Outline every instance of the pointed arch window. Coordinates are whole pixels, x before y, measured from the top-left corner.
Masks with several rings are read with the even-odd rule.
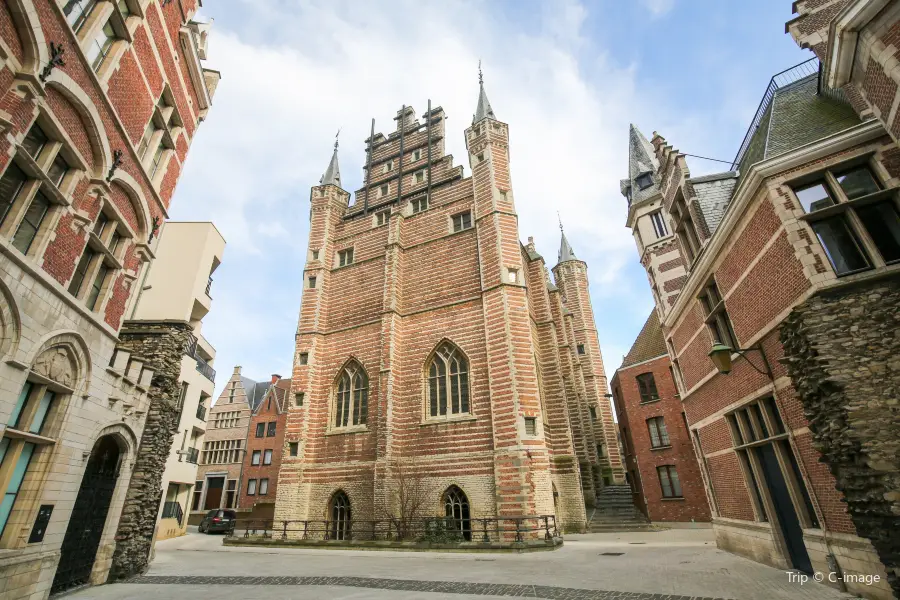
[[[467,360],[460,350],[449,342],[443,342],[434,353],[426,369],[427,375],[427,411],[428,418],[445,418],[470,413],[469,372]]]
[[[351,361],[343,367],[338,377],[334,411],[334,417],[333,424],[334,428],[342,428],[365,425],[367,418],[368,379],[365,371],[359,363]]]
[[[461,489],[454,485],[452,485],[445,491],[444,496],[445,514],[447,519],[461,536],[466,541],[471,541],[471,523],[469,502],[467,496]]]
[[[338,540],[350,539],[351,531],[351,506],[349,498],[343,490],[338,490],[332,497],[329,509],[331,523],[330,532],[331,539]]]

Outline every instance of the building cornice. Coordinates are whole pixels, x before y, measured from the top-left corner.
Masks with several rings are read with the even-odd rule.
[[[882,124],[875,119],[860,124],[828,137],[752,165],[738,185],[719,226],[690,271],[679,296],[672,308],[665,316],[663,326],[668,329],[672,327],[696,295],[702,282],[706,282],[706,276],[761,185],[766,178],[839,152],[860,144],[871,141],[886,134]]]
[[[824,68],[827,86],[834,89],[838,89],[850,82],[852,76],[853,62],[856,54],[859,32],[889,4],[891,0],[853,0],[844,7],[832,21],[829,28],[828,47]]]

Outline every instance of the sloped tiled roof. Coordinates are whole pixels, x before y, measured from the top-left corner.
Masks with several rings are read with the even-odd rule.
[[[667,354],[667,352],[662,330],[656,309],[654,308],[637,337],[633,345],[623,361],[621,368],[642,362]]]

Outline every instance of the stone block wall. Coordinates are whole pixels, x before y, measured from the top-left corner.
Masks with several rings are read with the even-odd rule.
[[[900,595],[900,483],[900,347],[900,276],[893,274],[887,278],[858,284],[813,296],[796,307],[785,321],[780,334],[785,353],[784,361],[798,391],[813,437],[814,446],[828,465],[846,499],[848,510],[859,535],[869,539],[885,566],[894,595]]]
[[[179,423],[180,411],[175,407],[181,390],[180,375],[182,357],[191,340],[192,327],[187,322],[127,322],[121,331],[119,347],[136,356],[143,357],[155,370],[150,386],[146,425],[143,431],[116,537],[117,543],[110,572],[110,580],[120,579],[144,572],[148,567],[158,512],[162,493],[162,482],[167,460]]]

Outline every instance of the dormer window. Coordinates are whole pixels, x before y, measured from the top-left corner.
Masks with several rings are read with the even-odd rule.
[[[647,172],[641,174],[637,177],[636,182],[640,190],[645,190],[653,185],[652,177],[651,173]]]

